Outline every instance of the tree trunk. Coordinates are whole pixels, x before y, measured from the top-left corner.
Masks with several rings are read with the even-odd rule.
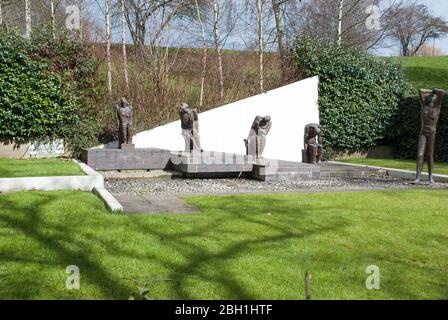
[[[286,56],[286,52],[284,42],[284,33],[282,17],[281,13],[279,0],[272,0],[272,5],[275,18],[275,24],[277,36],[278,50],[280,56],[282,67],[284,67],[285,60]]]
[[[263,31],[263,0],[257,0],[257,12],[258,28],[259,60],[259,66],[260,86],[260,92],[264,92],[264,52]]]
[[[112,76],[111,55],[111,36],[110,15],[110,0],[105,0],[105,4],[106,26],[106,39],[107,61],[108,68],[107,81],[107,87],[109,95],[112,93]]]
[[[218,1],[220,0],[213,0],[214,23],[214,36],[215,48],[217,55],[219,73],[220,87],[220,95],[221,101],[224,97],[224,79],[222,62],[222,58],[220,44],[220,40],[219,19],[219,6]]]
[[[2,0],[0,0],[0,28],[3,27],[3,21],[2,6]]]
[[[337,44],[340,46],[342,43],[342,28],[343,12],[344,0],[339,0],[339,8],[338,21],[337,40]]]
[[[55,14],[54,1],[52,0],[50,2],[51,18],[52,32],[52,36],[54,40],[56,36],[55,34],[56,32],[55,18]]]
[[[201,76],[201,84],[200,99],[200,103],[199,104],[201,108],[203,106],[204,98],[204,90],[206,73],[207,63],[207,54],[208,46],[206,37],[204,24],[201,17],[200,8],[197,0],[195,0],[195,3],[197,11],[198,20],[201,28],[203,47],[202,71]]]
[[[128,74],[127,59],[126,42],[125,27],[126,23],[125,18],[125,0],[121,0],[121,33],[122,41],[123,61],[124,75],[126,88],[128,96],[130,93],[129,78]]]
[[[25,31],[25,37],[30,39],[32,27],[31,24],[31,12],[30,1],[32,0],[25,0],[25,24],[26,22]]]
[[[83,4],[84,6],[83,0],[79,0],[79,9],[80,19],[79,30],[80,42],[83,43]]]

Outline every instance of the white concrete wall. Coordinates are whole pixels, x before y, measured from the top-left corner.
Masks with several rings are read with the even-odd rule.
[[[311,123],[319,123],[318,98],[318,77],[313,77],[252,97],[199,114],[199,121],[201,141],[204,150],[243,154],[245,150],[243,139],[247,138],[252,122],[257,115],[270,115],[272,119],[272,129],[268,136],[264,157],[273,159],[295,161],[301,161],[301,150],[303,146],[304,125]],[[139,134],[134,137],[134,142],[137,148],[155,148],[168,149],[174,151],[181,151],[184,147],[184,141],[181,135],[180,120]]]

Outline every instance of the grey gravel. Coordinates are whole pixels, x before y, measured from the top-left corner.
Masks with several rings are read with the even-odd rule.
[[[323,179],[316,181],[285,181],[265,182],[253,180],[239,179],[168,179],[161,180],[153,179],[117,179],[106,181],[106,188],[115,195],[136,195],[140,194],[159,195],[224,194],[259,193],[292,192],[342,191],[371,190],[379,190],[390,189],[394,190],[403,189],[441,189],[448,188],[448,184],[438,183],[431,185],[428,184],[416,185],[411,184],[409,180],[404,180],[387,177],[373,177],[369,178],[333,178]]]

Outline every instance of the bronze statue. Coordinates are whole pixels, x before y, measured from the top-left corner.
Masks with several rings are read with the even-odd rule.
[[[185,152],[202,151],[199,133],[199,128],[198,113],[196,109],[189,108],[189,107],[185,102],[181,106],[179,113],[181,122],[182,134],[184,138],[185,142]]]
[[[322,130],[320,124],[309,124],[305,126],[304,141],[304,149],[302,152],[302,160],[304,163],[317,164],[321,164],[322,146]]]
[[[121,149],[124,147],[133,147],[132,141],[133,135],[133,108],[127,101],[123,96],[116,106],[116,111],[117,117],[119,124],[119,148]]]
[[[266,137],[270,130],[272,125],[271,118],[270,116],[261,117],[263,116],[257,116],[254,120],[249,133],[248,138],[244,140],[246,148],[246,154],[251,155],[259,159],[262,155],[264,151],[266,143]]]
[[[429,90],[421,89],[419,91],[420,101],[422,106],[421,113],[422,124],[419,141],[416,177],[415,183],[419,183],[421,180],[421,175],[423,168],[425,152],[427,150],[428,159],[429,179],[430,183],[434,183],[433,175],[434,155],[435,139],[436,141],[437,124],[439,119],[443,98],[445,94],[444,90],[437,89]]]

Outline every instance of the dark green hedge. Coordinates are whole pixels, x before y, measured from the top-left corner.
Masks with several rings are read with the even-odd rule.
[[[59,76],[49,73],[47,65],[31,59],[28,55],[28,43],[15,34],[2,34],[0,44],[0,136],[2,140],[50,139],[65,136],[65,126],[74,124],[75,118],[74,107],[65,92],[63,83]]]
[[[30,140],[47,141],[60,138],[64,139],[71,150],[76,156],[82,148],[93,146],[98,143],[96,135],[98,130],[96,115],[93,114],[91,102],[96,93],[93,88],[96,71],[96,62],[91,57],[90,52],[77,41],[62,31],[53,37],[50,29],[44,27],[33,32],[31,39],[25,39],[16,31],[0,32],[0,139],[19,144]]]
[[[319,97],[320,119],[323,130],[324,148],[338,152],[351,152],[367,150],[384,138],[386,130],[392,122],[392,116],[396,113],[399,102],[409,89],[404,73],[400,65],[392,62],[373,58],[364,51],[359,49],[329,44],[318,39],[301,36],[295,39],[293,47],[293,58],[298,72],[304,77],[320,76]]]
[[[392,120],[394,120],[388,131],[388,134],[384,142],[385,144],[396,147],[396,155],[398,158],[409,159],[416,159],[419,135],[421,127],[421,107],[419,98],[416,96],[403,98],[399,105],[398,111]],[[441,112],[440,119],[438,125],[438,131],[436,143],[435,157],[437,161],[446,162],[448,161],[448,99],[445,97]]]

